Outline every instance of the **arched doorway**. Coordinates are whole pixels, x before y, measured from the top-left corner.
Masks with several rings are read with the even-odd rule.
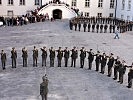
[[[54,9],[56,10],[53,10],[53,18],[56,19],[62,19],[62,11],[58,9]]]

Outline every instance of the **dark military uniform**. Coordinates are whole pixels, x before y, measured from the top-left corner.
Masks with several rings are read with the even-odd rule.
[[[87,23],[85,22],[84,21],[83,28],[84,28],[84,32],[86,32]]]
[[[104,32],[103,31],[103,25],[101,23],[100,28],[100,33]]]
[[[75,27],[75,31],[77,31],[77,23],[75,21],[74,25]]]
[[[95,24],[93,24],[92,27],[92,32],[94,32],[95,28]]]
[[[99,24],[96,25],[97,32],[98,34],[99,28]]]
[[[118,58],[116,59],[115,59],[114,72],[114,78],[112,79],[117,80],[119,69],[121,63]]]
[[[114,57],[110,56],[109,59],[107,66],[108,64],[108,76],[111,77],[112,73],[112,68],[114,64]]]
[[[43,81],[40,85],[40,94],[42,98],[42,100],[47,100],[48,88],[48,79],[43,79]]]
[[[33,53],[33,67],[37,67],[38,54],[38,48],[37,50],[35,46],[34,48]]]
[[[16,65],[17,53],[14,47],[11,52],[12,65],[12,68],[16,68]]]
[[[42,54],[42,67],[45,65],[46,66],[47,52],[46,47],[42,48],[44,49],[41,48]]]
[[[73,22],[70,20],[69,22],[70,30],[73,30]]]
[[[129,69],[128,76],[128,86],[126,87],[131,88],[132,87],[132,83],[133,75],[133,67],[131,65],[130,67],[132,68]]]
[[[105,24],[104,29],[104,33],[107,33],[108,26],[109,25]]]
[[[76,60],[78,56],[78,52],[74,46],[74,49],[72,49],[72,53],[71,56],[72,60],[71,63],[71,67],[73,67],[73,64],[75,68],[76,66]]]
[[[79,21],[78,26],[79,32],[81,28],[81,23]]]
[[[88,27],[88,32],[90,32],[91,24],[89,22]]]
[[[1,58],[2,68],[3,70],[7,69],[5,68],[6,64],[6,52],[5,54],[4,50],[2,50],[1,54]]]
[[[83,47],[80,51],[81,51],[80,56],[80,63],[81,67],[79,68],[83,68],[84,66],[84,61],[86,57],[86,52]]]
[[[67,47],[64,51],[64,55],[65,65],[66,68],[68,65],[68,60],[70,55],[70,51],[68,49],[67,51]]]
[[[120,82],[121,85],[123,82],[123,78],[126,71],[126,64],[125,66],[123,62],[121,65],[120,63],[119,70],[119,81],[117,82]]]
[[[115,25],[113,25],[113,33],[115,33]]]
[[[99,71],[99,67],[101,59],[101,55],[99,53],[101,52],[99,52],[95,55],[96,57],[95,61],[96,63],[96,71]]]
[[[49,51],[50,53],[49,58],[50,56],[50,67],[54,67],[54,63],[55,55],[55,49],[54,51],[52,47]]]
[[[88,61],[90,71],[92,67],[92,63],[94,59],[94,54],[91,49],[88,53]]]
[[[22,50],[22,54],[23,62],[23,67],[27,67],[27,63],[28,53],[26,49],[25,50],[25,46]]]
[[[107,57],[104,52],[103,55],[101,57],[101,72],[103,75],[105,71],[105,67],[107,62]]]
[[[109,26],[110,32],[111,34],[112,32],[112,25]]]
[[[58,51],[57,49],[58,54],[57,55],[58,63],[58,67],[61,67],[61,63],[63,55],[63,52],[60,47]]]

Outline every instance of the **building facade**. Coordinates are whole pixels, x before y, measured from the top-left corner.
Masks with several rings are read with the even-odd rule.
[[[70,12],[70,8],[77,9],[79,9],[80,14],[84,14],[82,15],[87,17],[91,16],[95,16],[108,17],[114,17],[121,18],[125,20],[128,20],[133,21],[133,0],[59,0],[62,2],[69,5],[69,7],[64,6],[66,5],[56,4],[57,5],[50,4],[49,6],[42,8],[44,10],[41,10],[40,14],[43,13],[48,13],[51,17],[55,15],[53,14],[54,10],[56,10],[60,11],[62,15],[59,15],[63,18],[69,18],[74,16],[74,14],[72,10]],[[16,16],[23,15],[31,11],[32,10],[36,9],[36,8],[46,4],[54,0],[0,0],[0,16]]]

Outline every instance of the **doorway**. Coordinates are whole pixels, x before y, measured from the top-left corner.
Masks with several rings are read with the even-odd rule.
[[[62,11],[58,9],[54,9],[56,10],[53,10],[53,18],[56,19],[62,19]]]

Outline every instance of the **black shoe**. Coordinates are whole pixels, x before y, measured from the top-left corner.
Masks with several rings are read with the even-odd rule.
[[[121,81],[116,81],[119,83]]]
[[[112,79],[116,80],[118,79],[114,78]]]
[[[127,88],[131,88],[131,86],[127,86]]]

